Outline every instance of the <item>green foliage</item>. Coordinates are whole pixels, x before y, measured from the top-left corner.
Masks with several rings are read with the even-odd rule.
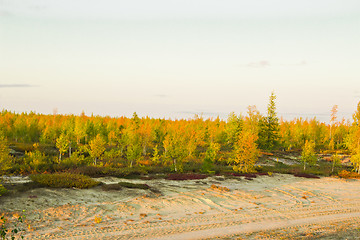
[[[215,143],[211,142],[205,154],[205,156],[202,167],[202,171],[205,172],[209,172],[213,170],[213,165],[217,156],[218,153],[220,149],[220,145],[217,143]]]
[[[0,175],[3,174],[6,170],[10,169],[11,165],[11,158],[9,154],[8,142],[7,141],[5,137],[0,135]]]
[[[315,153],[315,145],[313,141],[306,141],[301,155],[301,160],[304,164],[304,172],[306,168],[306,164],[312,165],[316,164],[317,160],[317,157]]]
[[[0,196],[5,195],[3,194],[7,193],[7,189],[1,184],[0,185]]]
[[[235,116],[237,115],[233,112],[232,111],[229,115],[225,131],[227,136],[227,143],[230,148],[232,148],[238,139],[239,135],[241,132],[243,128],[243,119],[241,115],[239,116]]]
[[[94,158],[94,165],[98,164],[97,163],[97,161],[102,155],[106,149],[105,146],[106,142],[103,139],[100,134],[96,134],[98,135],[91,141],[90,140],[88,151],[90,155],[90,156]]]
[[[260,118],[259,125],[260,128],[258,137],[259,137],[257,142],[260,148],[261,149],[272,150],[276,149],[279,145],[279,127],[280,127],[278,118],[276,112],[275,100],[276,98],[274,92],[272,92],[269,99],[269,102],[267,110],[267,117]]]
[[[64,173],[57,173],[53,174],[43,174],[31,175],[30,178],[31,180],[44,186],[58,188],[73,188],[73,187],[82,189],[85,188],[90,188],[95,186],[99,184],[100,183],[96,181],[87,176],[82,175],[78,174]]]
[[[161,158],[159,154],[158,145],[156,145],[153,149],[153,157],[151,159],[153,164],[158,165],[161,163]]]
[[[134,163],[135,162],[141,158],[141,147],[140,145],[135,143],[127,147],[126,154],[127,158],[130,162],[130,167],[133,167]]]
[[[49,164],[48,157],[42,152],[38,149],[38,144],[34,144],[35,148],[35,151],[25,152],[24,160],[33,170],[38,171],[48,164]]]
[[[334,169],[335,167],[340,165],[341,164],[341,160],[339,155],[337,153],[331,156],[332,166],[332,172],[334,172]]]
[[[166,136],[163,143],[165,150],[164,154],[166,159],[172,161],[172,165],[173,169],[176,173],[178,171],[182,172],[183,170],[183,162],[187,155],[185,139],[181,136],[178,129],[177,129],[172,132],[169,132]]]
[[[67,152],[69,145],[69,139],[65,136],[66,135],[62,133],[56,140],[56,146],[59,151],[59,161],[61,161],[61,158],[63,154]]]

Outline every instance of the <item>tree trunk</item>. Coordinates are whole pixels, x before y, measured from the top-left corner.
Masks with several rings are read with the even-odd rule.
[[[304,162],[304,172],[306,168],[306,162]]]
[[[97,163],[97,157],[95,157],[94,160],[94,164],[96,167]]]
[[[62,155],[60,151],[59,156],[59,162],[61,162],[61,155]]]
[[[176,159],[174,157],[173,161],[174,167],[175,172],[177,172],[177,168]]]
[[[144,143],[142,152],[143,156],[146,156],[147,150],[146,143],[145,145]]]
[[[71,157],[72,151],[71,153],[72,148],[71,147],[71,143],[69,143],[69,158]]]

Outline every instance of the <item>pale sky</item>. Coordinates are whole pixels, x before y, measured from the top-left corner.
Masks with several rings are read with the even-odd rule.
[[[339,105],[339,117],[350,119],[360,98],[360,0],[304,0],[300,1],[278,0],[134,0],[0,0],[0,108],[18,112],[33,111],[40,113],[52,113],[56,107],[61,114],[79,114],[84,110],[87,115],[131,116],[135,111],[141,116],[173,118],[189,118],[202,113],[205,118],[219,116],[225,119],[231,111],[244,114],[248,105],[256,105],[261,112],[265,114],[269,96],[273,90],[277,96],[277,113],[287,119],[298,117],[316,117],[322,121],[329,121],[332,105]]]

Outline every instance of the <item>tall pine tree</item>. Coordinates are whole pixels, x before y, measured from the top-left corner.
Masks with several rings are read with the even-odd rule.
[[[272,150],[276,149],[279,145],[279,120],[276,113],[276,108],[275,103],[276,95],[272,92],[269,99],[269,103],[267,109],[267,116],[262,118],[259,123],[260,127],[259,138],[257,143],[261,149]]]

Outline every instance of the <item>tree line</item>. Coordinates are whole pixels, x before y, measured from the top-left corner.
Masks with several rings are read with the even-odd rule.
[[[276,111],[276,95],[272,93],[269,99],[267,113],[263,115],[253,106],[249,106],[246,115],[230,113],[227,120],[222,120],[218,117],[206,119],[196,114],[192,119],[181,119],[177,120],[145,117],[140,118],[135,112],[131,118],[123,117],[109,117],[78,115],[51,115],[37,114],[33,112],[19,114],[4,109],[0,114],[0,170],[4,172],[16,164],[21,167],[23,171],[37,171],[43,166],[49,164],[59,164],[66,162],[81,165],[87,165],[121,167],[131,167],[143,165],[169,166],[175,171],[182,171],[184,163],[193,161],[202,162],[203,171],[211,171],[214,163],[224,163],[232,165],[235,171],[246,172],[254,171],[254,164],[261,152],[306,150],[307,151],[346,151],[352,154],[351,160],[356,170],[360,173],[360,101],[353,116],[353,122],[337,119],[337,105],[331,109],[331,117],[329,125],[319,121],[315,118],[309,119],[298,118],[288,121],[278,117]],[[14,157],[22,145],[25,153],[19,157]]]

